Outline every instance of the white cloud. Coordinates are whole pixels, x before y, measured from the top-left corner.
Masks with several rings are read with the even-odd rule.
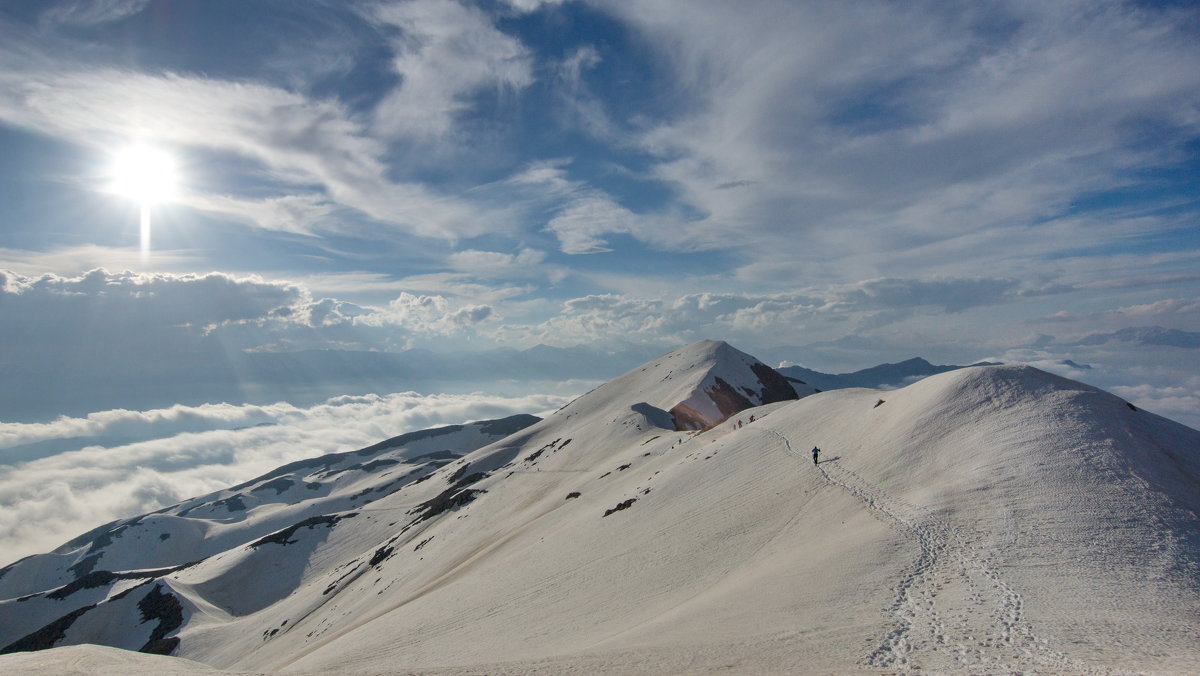
[[[644,240],[663,243],[671,241],[678,228],[674,220],[661,215],[649,216],[637,215],[621,205],[610,195],[583,182],[569,179],[566,167],[571,161],[563,159],[532,163],[502,183],[527,195],[525,199],[531,204],[554,213],[544,228],[559,240],[561,252],[572,254],[590,254],[612,251],[606,245],[605,235],[618,234],[632,234]],[[685,249],[692,248],[687,242],[672,241],[670,247]]]
[[[1174,298],[1160,300],[1155,302],[1117,308],[1112,311],[1112,315],[1134,318],[1140,321],[1152,318],[1168,317],[1182,315],[1200,315],[1200,299],[1195,298],[1187,299]]]
[[[960,312],[970,308],[994,304],[1011,298],[1018,282],[1012,279],[978,278],[937,278],[926,280],[881,278],[833,287],[831,302],[854,309],[893,309],[927,306],[938,308],[946,312]]]
[[[522,89],[533,82],[531,55],[520,41],[499,31],[481,10],[450,0],[416,0],[377,6],[372,16],[380,23],[400,29],[401,33],[393,42],[395,71],[403,78],[398,88],[378,105],[375,125],[383,135],[421,138],[443,136],[450,132],[457,117],[471,107],[470,95],[490,87],[499,92]]]
[[[327,220],[335,211],[335,205],[321,194],[296,194],[265,198],[257,200],[242,199],[228,195],[191,193],[180,197],[178,202],[205,212],[217,214],[233,220],[264,229],[307,235],[315,235],[322,231],[336,230]]]
[[[339,101],[311,98],[268,85],[171,74],[153,75],[108,68],[88,68],[15,54],[10,69],[0,69],[0,121],[110,152],[134,139],[170,147],[201,148],[231,153],[262,164],[283,194],[258,200],[219,195],[191,194],[186,200],[189,205],[254,223],[260,227],[307,233],[319,225],[339,231],[338,221],[324,218],[331,207],[310,192],[312,184],[320,185],[328,202],[357,210],[371,218],[419,235],[441,239],[477,235],[496,227],[467,204],[435,193],[419,184],[390,182],[382,155],[384,148]]]
[[[650,173],[670,185],[696,214],[680,241],[696,248],[738,248],[747,257],[746,278],[767,281],[780,275],[845,281],[880,275],[905,276],[918,267],[927,273],[964,276],[983,265],[1004,275],[1022,274],[1085,242],[1090,247],[1117,246],[1129,237],[1182,226],[1164,215],[1121,220],[1122,213],[1064,216],[1080,194],[1127,186],[1131,170],[1176,162],[1182,143],[1200,131],[1196,94],[1200,89],[1200,57],[1191,34],[1170,10],[1152,10],[1118,2],[1045,4],[945,5],[875,2],[849,4],[765,2],[751,8],[720,2],[634,1],[601,5],[636,28],[674,79],[662,96],[673,101],[672,115],[637,134],[644,149],[659,156]]]
[[[243,481],[292,461],[328,453],[360,448],[401,433],[436,426],[524,413],[546,414],[566,403],[570,397],[542,395],[507,397],[483,395],[421,395],[410,392],[385,395],[340,396],[309,409],[287,405],[178,407],[156,411],[107,411],[79,419],[66,418],[41,426],[0,424],[0,438],[10,443],[72,438],[80,435],[145,437],[146,441],[113,446],[92,445],[27,462],[0,465],[0,548],[6,561],[48,550],[81,532],[112,519],[127,517]],[[273,421],[276,425],[234,429],[230,427]]]
[[[49,274],[70,276],[85,271],[100,268],[121,270],[136,269],[149,272],[188,269],[196,267],[197,262],[191,253],[176,251],[156,251],[153,257],[147,262],[138,248],[110,247],[92,244],[83,244],[55,248],[45,251],[35,251],[0,248],[0,270],[6,270],[33,277]]]
[[[1121,385],[1113,385],[1112,391],[1138,406],[1165,416],[1187,423],[1196,428],[1200,428],[1200,389],[1200,379],[1192,378],[1185,381],[1185,385],[1174,385],[1158,386],[1147,384],[1129,386]]]
[[[420,333],[439,335],[449,335],[463,328],[472,326],[491,317],[494,311],[492,307],[487,305],[471,305],[451,309],[451,303],[445,297],[438,295],[415,295],[405,291],[388,303],[387,308],[353,318],[356,324],[375,327],[395,325]]]
[[[43,22],[82,26],[90,26],[120,20],[139,13],[150,4],[150,0],[70,0],[58,4],[45,11],[42,17]]]
[[[530,12],[538,10],[544,6],[554,6],[562,4],[565,0],[506,0],[507,3],[515,9],[522,12]]]
[[[860,330],[875,329],[911,318],[934,314],[959,313],[1012,300],[1018,283],[1014,280],[982,278],[937,278],[929,279],[873,279],[850,284],[818,286],[785,293],[698,293],[671,297],[645,298],[616,294],[598,294],[567,300],[557,315],[535,326],[498,326],[497,335],[508,339],[566,345],[595,340],[641,340],[674,345],[713,336],[734,340],[748,340],[757,345],[772,336],[805,335],[804,343],[835,333],[843,336],[847,321],[856,321]]]
[[[636,230],[635,225],[639,219],[631,212],[607,197],[598,195],[583,196],[573,201],[549,221],[546,228],[555,234],[560,242],[562,252],[570,254],[587,254],[611,251],[602,236],[609,234],[631,233]]]
[[[447,263],[451,268],[477,276],[484,277],[529,276],[542,264],[545,258],[545,252],[528,248],[525,248],[514,254],[470,249],[456,252],[447,257]]]
[[[46,328],[59,327],[68,335],[41,335],[35,346],[45,348],[48,341],[68,339],[74,336],[84,340],[95,340],[111,335],[133,338],[139,332],[148,333],[185,328],[200,329],[231,322],[269,318],[290,307],[308,300],[306,290],[286,282],[268,282],[256,276],[238,278],[224,273],[190,274],[111,272],[97,269],[76,277],[49,274],[33,277],[0,271],[6,311],[0,318],[5,334],[10,337],[37,334]],[[22,343],[15,341],[6,346],[11,349]]]

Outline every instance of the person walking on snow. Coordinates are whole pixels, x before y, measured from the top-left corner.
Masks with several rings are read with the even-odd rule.
[[[818,457],[820,452],[819,448],[814,446],[812,450],[812,456],[814,465],[818,464]]]

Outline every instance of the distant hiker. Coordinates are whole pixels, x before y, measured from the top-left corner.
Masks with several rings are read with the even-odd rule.
[[[812,456],[814,465],[818,464],[818,457],[820,452],[819,448],[814,446],[812,450]]]
[[[752,423],[755,421],[755,416],[753,415],[752,414],[749,418],[749,422]]]

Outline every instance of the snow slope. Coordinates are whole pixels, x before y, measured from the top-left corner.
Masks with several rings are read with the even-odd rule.
[[[27,557],[0,570],[0,598],[9,600],[0,601],[0,647],[70,610],[102,600],[161,575],[310,518],[363,506],[424,476],[462,455],[538,421],[534,416],[522,415],[498,420],[451,426],[404,434],[357,451],[331,454],[289,464],[240,485],[185,501],[150,514],[110,523],[81,535],[48,554]]]
[[[360,507],[223,551],[191,567],[152,579],[132,594],[99,603],[64,629],[58,645],[86,642],[131,645],[147,638],[154,622],[139,623],[131,604],[152,594],[176,599],[180,621],[162,640],[179,639],[175,654],[223,669],[329,673],[826,673],[871,672],[998,673],[1195,673],[1200,663],[1200,432],[1137,409],[1102,391],[1023,366],[975,367],[936,375],[897,391],[844,389],[727,413],[719,404],[732,390],[756,404],[769,397],[761,370],[725,344],[705,342],[668,354],[585,395],[549,418],[436,469],[423,480]],[[38,662],[25,655],[0,656],[0,667],[46,668],[62,662],[54,650]],[[712,421],[726,418],[705,431],[691,430],[680,419]],[[822,462],[814,466],[807,452],[821,445]]]

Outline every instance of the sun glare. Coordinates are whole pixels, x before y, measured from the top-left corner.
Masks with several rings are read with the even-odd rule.
[[[177,185],[176,166],[173,158],[167,153],[159,149],[142,145],[138,145],[125,149],[114,158],[112,192],[136,201],[144,208],[168,201],[173,198]]]
[[[140,208],[140,240],[142,257],[144,261],[149,259],[150,247],[150,213],[153,206],[170,201],[175,195],[177,187],[176,165],[172,156],[160,149],[142,145],[136,145],[123,150],[115,156],[111,171],[112,179],[109,189],[114,193],[137,202]]]

